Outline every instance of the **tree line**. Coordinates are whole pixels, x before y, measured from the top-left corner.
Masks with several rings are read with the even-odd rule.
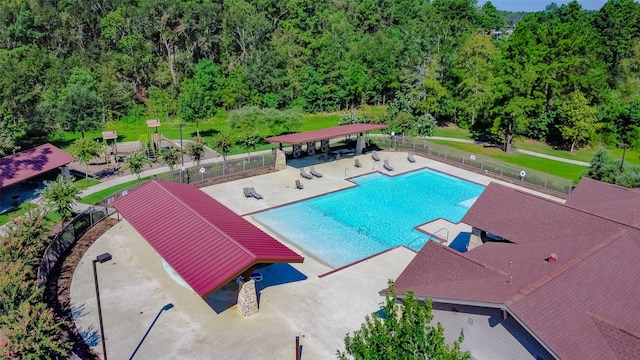
[[[98,129],[107,121],[136,116],[167,118],[175,116],[198,123],[222,112],[248,107],[297,109],[307,112],[348,110],[363,105],[387,105],[391,108],[384,120],[395,129],[421,134],[435,123],[452,123],[508,139],[521,135],[571,149],[594,141],[638,147],[640,134],[640,5],[632,0],[610,0],[598,11],[586,11],[576,1],[560,6],[549,4],[545,11],[516,15],[498,11],[489,1],[478,7],[476,0],[366,0],[321,2],[306,0],[87,0],[36,1],[14,0],[0,3],[0,145],[4,153],[15,150],[18,140],[45,138],[61,132],[83,132]]]

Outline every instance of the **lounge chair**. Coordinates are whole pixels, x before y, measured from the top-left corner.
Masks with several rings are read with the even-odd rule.
[[[249,189],[251,196],[252,196],[257,199],[263,199],[263,196],[256,192],[256,191],[253,187],[249,188]]]
[[[359,159],[356,158],[355,161],[355,167],[359,167],[358,168],[362,166],[362,165],[359,160]]]
[[[301,167],[300,172],[300,176],[301,176],[306,179],[312,179],[313,177],[313,176],[307,173],[306,172],[303,167],[302,169]]]
[[[316,177],[321,178],[323,175],[319,173],[315,170],[314,166],[311,166],[310,169],[310,174]]]
[[[416,161],[413,155],[413,153],[409,152],[407,158],[410,163],[415,163]]]
[[[301,184],[300,180],[296,179],[295,182],[297,190],[298,189],[304,189],[304,185],[302,184]]]
[[[250,190],[248,187],[244,187],[246,188],[243,188],[243,190],[245,198],[253,197],[252,196]]]
[[[383,165],[385,169],[389,171],[393,171],[394,170],[393,167],[391,167],[388,160],[386,158],[384,161],[384,165]]]
[[[372,157],[374,161],[380,161],[380,157],[379,159],[377,152],[375,151],[376,150],[372,151]]]

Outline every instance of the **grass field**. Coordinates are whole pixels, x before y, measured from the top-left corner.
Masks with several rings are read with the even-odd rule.
[[[146,180],[151,177],[142,177],[144,178],[134,180],[124,183],[113,186],[91,194],[84,197],[80,199],[80,203],[92,205],[117,192],[118,191],[125,189],[139,182]]]
[[[547,173],[556,176],[577,181],[583,175],[587,168],[583,166],[569,164],[547,159],[514,152],[508,154],[497,148],[486,147],[476,144],[454,142],[443,140],[430,140],[431,142],[464,151],[470,153],[496,159],[506,163],[517,165],[521,167],[527,168]]]

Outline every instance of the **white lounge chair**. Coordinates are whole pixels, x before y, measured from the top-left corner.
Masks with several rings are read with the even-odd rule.
[[[407,158],[410,163],[415,163],[416,161],[413,155],[413,153],[409,152]]]
[[[252,196],[257,199],[263,199],[263,196],[256,192],[256,191],[253,187],[249,188],[249,189],[251,196]]]
[[[376,151],[374,151],[376,150],[372,151],[372,157],[374,161],[380,161],[380,159]]]
[[[311,166],[310,169],[310,174],[316,177],[321,178],[323,175],[317,172],[313,166]]]
[[[300,180],[296,179],[295,182],[297,190],[298,189],[304,189],[304,185],[302,184],[301,184]]]
[[[383,165],[385,169],[389,171],[393,171],[394,170],[392,166],[390,165],[388,160],[386,158],[384,161],[384,165]]]
[[[307,173],[306,172],[303,167],[302,169],[301,167],[300,172],[300,176],[301,176],[306,179],[312,179],[313,177],[313,176]]]

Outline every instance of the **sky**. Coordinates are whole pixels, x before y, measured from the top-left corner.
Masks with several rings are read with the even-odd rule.
[[[554,2],[558,5],[569,3],[571,0],[495,0],[491,0],[491,2],[498,10],[511,11],[543,11],[548,4]],[[606,3],[606,0],[577,0],[585,10],[600,10],[602,6]],[[483,5],[487,0],[478,0],[478,5]]]

